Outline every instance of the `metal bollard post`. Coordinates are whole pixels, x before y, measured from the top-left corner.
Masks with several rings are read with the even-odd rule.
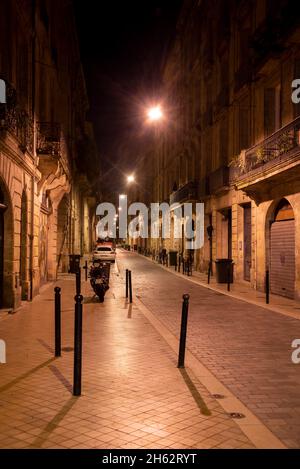
[[[128,273],[129,277],[129,302],[132,303],[132,278],[131,271],[130,269]]]
[[[57,286],[57,287],[54,288],[55,296],[55,357],[60,357],[61,355],[61,292],[61,288]]]
[[[76,272],[76,295],[80,295],[81,293],[81,269],[80,266]]]
[[[85,264],[85,266],[83,267],[85,270],[85,281],[87,281],[88,277],[88,263],[86,259]]]
[[[129,272],[127,268],[126,270],[126,298],[128,298],[128,285],[129,287],[128,282]]]
[[[180,340],[179,349],[178,364],[178,368],[184,368],[185,352],[186,341],[187,325],[188,314],[189,302],[189,295],[184,293],[183,297],[182,312],[181,325]]]
[[[265,283],[266,299],[266,304],[269,304],[269,297],[270,289],[269,274],[269,270],[266,270]]]
[[[81,396],[81,385],[82,363],[82,307],[83,295],[76,295],[74,299],[75,299],[75,313],[74,348],[74,364],[73,387],[73,396]]]
[[[227,268],[227,291],[230,292],[230,288],[231,272],[231,265],[228,265]]]

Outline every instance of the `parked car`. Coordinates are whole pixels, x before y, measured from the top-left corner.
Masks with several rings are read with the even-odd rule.
[[[98,245],[93,252],[93,260],[106,261],[115,262],[116,257],[116,253],[112,246],[106,245]]]

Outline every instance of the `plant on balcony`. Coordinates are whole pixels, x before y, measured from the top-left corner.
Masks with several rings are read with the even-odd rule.
[[[294,148],[296,144],[293,136],[290,131],[285,131],[280,137],[278,141],[277,147],[278,149],[278,155],[280,155],[287,152],[293,148]]]
[[[266,152],[264,146],[260,146],[256,151],[256,162],[257,164],[261,164],[266,162]]]
[[[235,155],[230,159],[228,166],[231,167],[231,166],[240,170],[242,173],[246,171],[246,160],[244,155],[243,152],[242,153]]]

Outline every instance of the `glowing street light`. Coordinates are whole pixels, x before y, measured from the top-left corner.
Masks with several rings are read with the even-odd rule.
[[[163,113],[160,106],[158,105],[153,107],[152,107],[148,110],[147,114],[148,118],[151,122],[156,121],[158,121],[162,119],[163,117]]]
[[[133,183],[135,180],[135,178],[133,174],[128,176],[127,177],[127,182],[129,183]]]
[[[120,194],[120,199],[125,199],[126,197],[126,195],[124,194]]]

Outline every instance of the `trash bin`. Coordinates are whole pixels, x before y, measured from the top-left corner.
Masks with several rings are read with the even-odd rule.
[[[215,263],[216,265],[216,279],[217,283],[228,283],[228,275],[229,277],[229,283],[233,283],[233,263],[232,259],[228,259],[225,258],[221,259],[216,259]]]
[[[170,251],[169,254],[169,266],[177,266],[177,257],[178,251]]]
[[[73,274],[79,271],[80,263],[80,258],[81,258],[80,254],[70,254],[69,257],[69,273],[73,273]]]

